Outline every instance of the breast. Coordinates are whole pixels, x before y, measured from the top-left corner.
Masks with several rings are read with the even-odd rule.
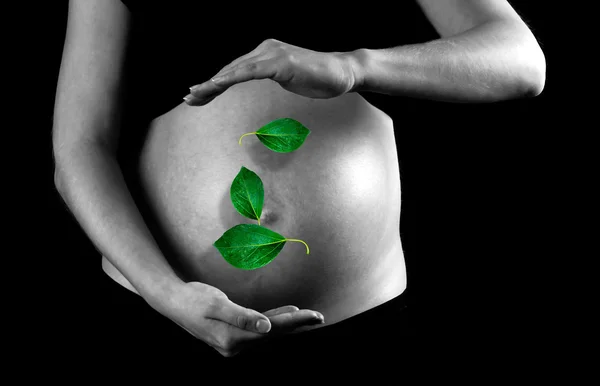
[[[286,91],[270,80],[259,80],[236,85],[204,107],[190,107],[183,103],[152,122],[140,158],[139,173],[149,211],[146,215],[166,257],[185,280],[197,280],[214,286],[225,292],[234,302],[260,310],[292,303],[300,307],[324,306],[362,288],[367,293],[394,263],[388,252],[399,244],[400,183],[392,120],[357,94],[348,94],[334,99],[320,100],[305,98]],[[287,238],[302,239],[310,248],[310,255],[302,243],[288,242],[272,262],[257,270],[241,270],[229,264],[212,244],[228,229],[238,224],[257,224],[235,211],[230,198],[230,185],[242,166],[256,173],[264,184],[264,204],[261,225]],[[294,118],[312,131],[302,146],[292,153],[277,153],[268,149],[253,135],[244,137],[240,146],[237,141],[243,134],[255,131],[270,121],[285,117]]]

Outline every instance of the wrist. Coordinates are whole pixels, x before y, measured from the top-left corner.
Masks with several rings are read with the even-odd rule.
[[[348,65],[351,70],[353,80],[351,89],[347,92],[355,92],[366,91],[366,72],[369,53],[368,49],[361,48],[356,50],[344,53],[344,56],[347,61]]]
[[[150,306],[162,313],[167,310],[171,309],[177,301],[177,295],[181,292],[185,282],[173,273],[172,275],[162,276],[150,281],[139,290],[140,294]]]

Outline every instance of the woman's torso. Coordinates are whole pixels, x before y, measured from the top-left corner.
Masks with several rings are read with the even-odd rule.
[[[404,262],[399,233],[400,201],[400,178],[392,121],[387,115],[367,102],[358,93],[327,100],[309,99],[287,92],[270,79],[237,84],[205,107],[192,107],[182,104],[152,121],[139,160],[139,177],[147,209],[145,214],[168,260],[186,281],[199,281],[219,288],[238,304],[262,311],[288,304],[321,311],[329,322],[347,317],[377,305],[401,293],[406,285]],[[255,172],[264,183],[264,207],[260,224],[288,238],[302,239],[310,246],[310,255],[301,243],[289,242],[270,264],[255,270],[241,270],[228,264],[212,244],[228,229],[240,223],[257,223],[237,213],[230,200],[230,185],[242,166]],[[254,136],[245,136],[240,147],[238,140],[242,134],[255,131],[270,121],[284,117],[295,118],[312,131],[302,146],[292,153],[277,153],[268,149]]]
[[[405,266],[399,230],[400,206],[400,177],[393,123],[389,116],[356,93],[326,100],[309,99],[287,92],[270,80],[251,81],[234,86],[204,107],[191,107],[182,103],[171,109],[174,91],[184,76],[174,68],[178,61],[189,76],[187,87],[206,80],[227,63],[246,52],[232,52],[226,60],[212,60],[202,68],[198,55],[186,62],[181,54],[185,42],[173,47],[161,42],[171,29],[167,28],[143,40],[151,43],[132,65],[134,74],[143,66],[147,75],[162,74],[155,83],[146,81],[152,77],[137,76],[132,89],[154,91],[157,98],[143,92],[129,110],[131,115],[144,116],[160,111],[137,139],[124,139],[121,152],[128,181],[141,212],[169,262],[185,280],[197,280],[217,287],[236,303],[261,311],[289,304],[316,310],[324,314],[327,325],[374,307],[400,294],[406,286]],[[288,238],[302,239],[311,247],[309,256],[301,243],[289,242],[270,264],[252,271],[240,270],[228,264],[212,244],[228,229],[237,224],[257,222],[239,215],[228,198],[231,183],[242,166],[254,171],[263,180],[265,193],[262,225]],[[239,147],[238,140],[242,134],[255,131],[268,122],[281,117],[295,118],[310,129],[311,133],[299,149],[291,153],[275,153],[268,149],[254,136],[246,136]],[[327,51],[325,46],[316,47],[292,36],[265,33],[264,38],[271,37],[306,48]],[[333,45],[330,51],[377,47],[359,43],[333,46],[334,38],[320,40]],[[103,268],[118,282],[133,289],[107,260],[103,258]],[[381,42],[385,34],[379,40],[379,47],[392,46]],[[139,152],[127,150],[139,144]],[[185,86],[177,99],[188,93]],[[147,62],[151,52],[156,60]],[[170,60],[174,67],[165,67]],[[193,71],[193,66],[204,70]]]

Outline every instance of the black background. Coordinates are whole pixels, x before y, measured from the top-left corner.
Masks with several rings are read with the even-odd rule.
[[[556,87],[547,13],[537,1],[510,1],[537,36],[546,55],[547,73],[545,91],[537,98],[486,105],[440,105],[436,116],[418,117],[414,121],[401,112],[393,117],[395,122],[405,119],[415,123],[396,127],[400,162],[402,171],[403,207],[401,228],[409,278],[410,304],[419,310],[426,302],[420,297],[430,270],[435,270],[433,260],[442,260],[440,266],[457,266],[469,272],[476,271],[477,284],[494,275],[496,256],[515,246],[514,240],[502,247],[497,245],[508,236],[513,237],[532,217],[533,213],[521,213],[524,221],[516,221],[510,216],[527,201],[533,202],[530,189],[542,175],[540,161],[531,153],[544,146],[547,136],[542,121],[552,108],[550,101]],[[86,277],[101,268],[97,253],[68,211],[54,187],[51,133],[55,91],[60,64],[67,12],[67,0],[40,3],[33,22],[36,26],[35,48],[44,54],[35,54],[35,113],[30,118],[36,133],[34,156],[27,159],[36,166],[28,175],[35,185],[37,219],[35,228],[38,235],[28,239],[30,244],[23,250],[36,251],[36,259],[25,258],[44,278],[37,290],[43,292],[42,303],[48,329],[61,332],[62,339],[68,339],[69,323],[77,322],[78,309],[85,306],[86,292],[94,290],[86,285]],[[417,243],[417,200],[421,206],[419,214],[419,243]],[[430,256],[430,249],[443,250],[443,256]],[[471,285],[473,275],[466,274]],[[43,207],[37,211],[40,201]]]

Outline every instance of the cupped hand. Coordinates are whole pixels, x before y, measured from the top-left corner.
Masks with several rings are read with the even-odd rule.
[[[260,313],[233,303],[223,292],[216,288],[199,282],[191,282],[183,285],[181,289],[175,293],[165,310],[158,310],[173,321],[197,338],[214,348],[222,355],[226,357],[234,356],[250,344],[282,334],[288,333],[302,326],[324,323],[323,314],[310,310],[300,310],[294,306],[288,305]]]
[[[238,58],[223,68],[211,79],[201,84],[189,88],[191,93],[184,98],[188,105],[195,106],[205,105],[234,85],[239,83],[257,79],[270,79],[278,83],[286,90],[306,97],[323,99],[339,96],[354,89],[358,82],[353,59],[347,53],[337,52],[326,53],[309,50],[273,39],[267,39],[250,52]]]

